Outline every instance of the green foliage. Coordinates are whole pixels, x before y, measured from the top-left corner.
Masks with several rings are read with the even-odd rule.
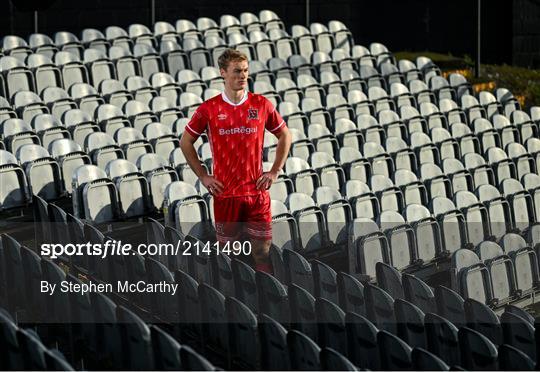
[[[469,67],[464,59],[452,56],[451,54],[443,54],[425,51],[426,52],[398,52],[393,54],[397,60],[406,59],[413,61],[415,61],[418,56],[424,56],[429,58],[437,65],[442,69],[461,69]]]
[[[536,70],[505,65],[481,65],[481,76],[478,78],[474,78],[472,73],[468,79],[472,84],[489,82],[494,81],[497,87],[503,87],[508,89],[516,96],[523,96],[525,99],[525,108],[527,109],[531,106],[540,106],[540,70]],[[430,52],[406,52],[398,52],[394,54],[397,60],[404,59],[415,61],[418,56],[424,56],[428,57],[444,71],[464,69],[474,69],[474,61],[470,56],[466,55],[462,58],[456,57],[449,54],[448,55]]]
[[[540,82],[536,81],[538,82],[533,83],[529,86],[529,90],[530,96],[527,102],[525,103],[529,106],[540,106]]]
[[[520,95],[525,97],[525,106],[527,107],[540,105],[540,70],[536,70],[524,68],[505,65],[482,65],[482,78],[485,82],[486,77],[490,81],[495,81],[498,87],[504,87],[510,90],[515,95]],[[473,84],[475,82],[473,78],[472,80]]]

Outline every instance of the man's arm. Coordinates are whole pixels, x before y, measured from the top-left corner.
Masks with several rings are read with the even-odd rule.
[[[188,164],[193,171],[203,184],[210,192],[212,194],[221,193],[223,190],[223,184],[207,173],[206,169],[202,166],[200,160],[193,144],[198,140],[186,131],[184,131],[181,138],[180,143],[180,147]]]
[[[288,126],[285,126],[274,135],[278,138],[278,143],[277,145],[275,159],[271,169],[269,172],[265,172],[257,181],[257,189],[269,189],[274,181],[277,179],[279,171],[284,167],[286,160],[288,156],[291,144],[291,139],[292,137],[287,127]]]

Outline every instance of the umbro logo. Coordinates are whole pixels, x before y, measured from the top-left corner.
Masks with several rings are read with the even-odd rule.
[[[225,120],[227,117],[227,115],[222,113],[223,114],[220,114],[217,116],[218,120]]]
[[[248,116],[247,114],[248,119],[253,120],[259,119],[258,118],[258,111],[259,110],[250,108],[249,110],[248,108]]]

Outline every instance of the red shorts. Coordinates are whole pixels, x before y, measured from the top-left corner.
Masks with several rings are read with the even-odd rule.
[[[216,230],[216,236],[218,241],[223,242],[238,240],[244,231],[251,239],[262,240],[272,240],[272,230],[271,225],[272,221],[271,208],[271,200],[268,192],[264,192],[259,195],[223,198],[214,197],[214,218]]]

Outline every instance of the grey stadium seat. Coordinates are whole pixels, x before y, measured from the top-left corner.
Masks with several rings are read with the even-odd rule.
[[[529,138],[538,138],[538,129],[535,124],[531,119],[529,115],[523,111],[517,110],[512,112],[510,116],[512,124],[516,126],[519,129],[522,140],[524,141]]]
[[[483,241],[476,249],[479,257],[486,265],[490,273],[493,295],[494,300],[503,303],[507,301],[511,297],[516,295],[515,273],[513,264],[510,258],[506,255],[498,244],[488,241]]]
[[[416,250],[414,244],[414,232],[410,225],[406,223],[403,217],[395,211],[387,210],[381,213],[377,222],[380,228],[386,235],[390,244],[391,260],[393,266],[399,269],[404,268],[416,262]]]
[[[465,246],[467,242],[466,221],[464,215],[456,207],[451,200],[443,197],[436,197],[429,202],[429,207],[439,224],[441,232],[444,254],[452,253],[452,252]]]
[[[33,52],[43,54],[53,59],[54,54],[58,52],[58,49],[51,38],[44,34],[36,33],[32,33],[28,38],[28,45],[35,51]]]
[[[149,79],[152,74],[158,72],[164,72],[164,65],[163,61],[161,57],[152,46],[150,46],[147,44],[141,44],[139,43],[134,45],[133,52],[134,56],[138,58],[140,63],[143,78]]]
[[[82,147],[84,147],[84,141],[87,136],[92,133],[100,131],[98,125],[92,120],[92,116],[88,113],[78,109],[72,109],[65,112],[62,116],[62,121],[66,127],[69,131],[73,140],[77,143]]]
[[[341,272],[337,274],[337,280],[339,303],[340,306],[346,313],[353,312],[362,316],[365,316],[365,309],[364,286],[352,275]]]
[[[5,210],[25,206],[29,198],[26,178],[24,172],[20,167],[17,160],[13,154],[4,150],[0,150],[0,159],[2,179],[3,186],[1,190],[0,198],[0,210]]]
[[[345,313],[341,310],[337,304],[324,298],[318,298],[316,301],[315,308],[317,316],[317,321],[319,325],[319,331],[318,344],[323,347],[331,348],[345,355],[347,351]]]
[[[16,154],[17,158],[25,171],[31,193],[41,197],[46,200],[53,200],[59,198],[63,193],[63,185],[61,180],[59,164],[51,158],[47,150],[39,145],[31,144],[26,144],[18,148]]]
[[[318,171],[322,186],[327,186],[332,188],[335,190],[341,190],[345,183],[345,175],[344,171],[338,163],[334,160],[332,156],[326,153],[322,152],[313,152],[310,157],[310,161],[313,169]]]
[[[511,258],[515,270],[516,288],[524,294],[534,291],[537,286],[539,276],[537,263],[538,259],[536,254],[533,250],[520,235],[513,233],[509,233],[501,238],[501,244],[506,254]]]
[[[320,361],[319,357],[320,349],[318,345],[312,340],[309,337],[298,331],[293,330],[288,332],[287,337],[287,343],[289,352],[289,356],[291,364],[291,368],[296,369],[320,369]]]
[[[454,201],[457,208],[462,211],[465,217],[468,236],[468,241],[475,246],[491,235],[489,220],[489,216],[484,205],[480,203],[475,195],[467,191],[459,191],[454,196]]]
[[[464,298],[472,298],[482,303],[486,303],[492,300],[491,287],[491,280],[488,268],[484,265],[473,251],[465,249],[461,249],[454,252],[452,256],[452,266],[457,269],[458,283],[460,291]]]
[[[416,306],[425,314],[436,311],[435,297],[432,288],[423,281],[412,274],[402,274],[402,285],[405,299]]]
[[[411,356],[413,367],[418,370],[439,370],[443,371],[445,370],[449,370],[450,368],[444,361],[434,354],[424,349],[420,348],[414,348],[411,353]]]
[[[119,107],[109,104],[104,104],[97,107],[94,113],[94,117],[96,121],[99,125],[102,131],[112,136],[113,136],[118,129],[130,126],[130,122]]]
[[[141,75],[141,69],[139,61],[133,55],[130,50],[120,46],[113,46],[108,50],[108,55],[112,62],[114,62],[116,68],[118,80],[123,82],[127,77],[137,75]]]
[[[424,320],[426,335],[427,350],[440,357],[447,365],[460,365],[460,354],[458,336],[458,328],[448,320],[434,313],[427,313]]]
[[[149,187],[147,182],[143,175],[138,170],[136,165],[124,159],[117,159],[109,162],[105,169],[107,175],[115,184],[118,191],[120,208],[123,217],[132,217],[144,215],[151,210],[149,196]]]
[[[465,323],[464,304],[464,300],[459,294],[452,290],[446,287],[440,285],[435,288],[435,293],[437,305],[437,313],[444,317],[450,321],[457,326],[463,326]]]
[[[138,101],[142,102],[148,105],[152,98],[156,97],[159,94],[153,88],[148,81],[142,77],[138,76],[131,76],[125,79],[124,84],[127,90],[132,94],[134,99]]]
[[[65,51],[61,51],[56,53],[54,57],[55,64],[61,69],[62,73],[63,82],[63,86],[67,89],[74,83],[88,83],[90,80],[88,72],[86,68],[83,64],[79,56],[69,52]]]
[[[387,331],[383,330],[378,333],[377,337],[381,359],[381,368],[390,370],[407,369],[412,368],[411,354],[412,350],[410,346],[398,337]],[[386,354],[391,352],[391,355]]]
[[[396,314],[396,320],[398,323],[398,336],[412,347],[419,348],[426,348],[424,321],[425,314],[415,305],[403,299],[396,299],[394,306]]]
[[[461,356],[462,367],[469,369],[479,369],[483,368],[488,369],[492,369],[497,368],[497,360],[498,354],[496,346],[487,338],[480,333],[467,327],[464,327],[459,330],[459,341],[462,358]]]
[[[87,28],[82,30],[81,35],[81,41],[83,42],[84,46],[88,48],[92,48],[100,50],[106,53],[110,45],[106,39],[104,34],[100,31],[95,29]]]
[[[122,109],[125,114],[131,122],[134,129],[135,128],[141,132],[146,124],[159,121],[155,113],[151,111],[147,104],[134,100],[129,101],[125,102]]]
[[[289,56],[296,54],[297,50],[296,45],[292,39],[285,31],[278,29],[272,29],[268,31],[269,38],[274,42],[276,49],[276,56],[280,58],[286,58]]]
[[[64,112],[70,109],[77,108],[76,103],[74,101],[67,93],[64,89],[57,87],[49,87],[44,89],[41,93],[41,97],[44,103],[48,106],[50,111],[52,115],[59,119]]]
[[[377,262],[391,263],[390,250],[388,240],[374,221],[367,218],[356,218],[351,225],[349,248],[349,268],[348,272],[356,276],[360,275],[368,280],[375,277],[375,266]]]
[[[178,181],[178,176],[174,170],[169,166],[167,161],[158,155],[146,153],[139,156],[136,162],[137,166],[147,179],[149,184],[153,207],[159,210],[163,207],[163,203],[165,195],[165,189],[167,185],[174,181]]]
[[[402,285],[401,273],[397,269],[390,265],[382,262],[376,262],[376,278],[377,286],[385,291],[394,299],[404,299],[404,293]]]
[[[335,47],[335,42],[333,34],[329,32],[328,28],[324,25],[319,23],[312,23],[310,26],[310,30],[312,34],[316,39],[317,46],[317,50],[327,52],[331,52]]]
[[[0,66],[7,90],[8,97],[12,97],[17,91],[26,90],[35,91],[35,82],[34,77],[31,72],[22,61],[10,56],[4,56],[0,58]]]
[[[80,40],[73,34],[69,32],[63,31],[54,33],[54,40],[57,47],[63,51],[71,53],[75,55],[79,58],[82,58],[84,48]]]
[[[33,117],[31,123],[32,128],[36,133],[40,139],[41,144],[42,143],[43,147],[47,148],[52,141],[56,139],[66,138],[70,138],[70,135],[66,128],[63,126],[59,119],[49,114],[41,114]]]
[[[285,169],[287,175],[291,178],[295,185],[295,189],[307,194],[308,195],[312,195],[316,188],[319,186],[320,182],[319,178],[317,174],[314,170],[310,168],[308,163],[304,160],[296,157],[292,157],[287,159]]]
[[[353,208],[353,213],[356,218],[369,218],[374,220],[380,215],[380,204],[375,194],[371,190],[367,184],[358,180],[348,180],[344,188],[344,193]]]
[[[301,254],[289,249],[285,249],[283,252],[283,260],[286,272],[286,279],[285,284],[289,286],[295,284],[312,294],[314,293],[312,272],[310,263]]]
[[[117,159],[123,159],[124,155],[122,151],[111,136],[105,133],[99,132],[94,132],[87,135],[84,141],[84,148],[91,158],[94,164],[95,164],[103,170],[108,162]]]
[[[188,69],[192,66],[190,66],[188,54],[182,48],[177,40],[167,40],[162,38],[160,45],[160,54],[162,58],[165,65],[165,69],[169,74],[174,75],[183,69]]]
[[[156,91],[158,91],[159,95],[168,99],[171,103],[176,105],[178,101],[179,97],[182,92],[182,90],[179,85],[172,76],[166,73],[161,72],[152,74],[150,78],[150,82]]]
[[[394,174],[394,182],[396,186],[401,188],[404,198],[406,205],[417,204],[426,205],[428,201],[427,191],[424,185],[418,179],[414,173],[407,169],[398,169]]]
[[[378,329],[373,323],[366,318],[355,313],[350,312],[346,314],[347,332],[347,338],[349,350],[348,354],[351,361],[361,368],[367,368],[377,370],[381,368],[380,365],[379,348],[377,342],[377,337]]]
[[[104,52],[96,49],[86,49],[84,52],[84,61],[88,68],[92,83],[94,87],[97,87],[102,80],[107,79],[116,79],[116,70],[110,59],[106,55]]]
[[[287,198],[286,203],[289,209],[297,221],[299,227],[300,237],[300,243],[303,250],[308,254],[313,253],[322,249],[326,241],[326,235],[325,218],[323,213],[320,208],[316,206],[314,201],[308,195],[297,192],[290,194]]]
[[[26,62],[28,66],[34,73],[36,86],[36,92],[41,93],[44,88],[51,87],[62,87],[62,76],[60,71],[50,58],[44,55],[38,54],[29,55]]]
[[[536,352],[534,342],[534,327],[526,320],[520,316],[510,312],[505,311],[501,316],[501,324],[503,333],[504,341],[507,344],[515,347],[522,351],[532,359],[536,360]]]
[[[352,209],[349,203],[344,199],[338,191],[327,186],[321,186],[315,190],[315,198],[317,203],[323,211],[325,216],[326,226],[329,242],[338,246],[345,246],[347,242],[348,225],[352,220]]]
[[[164,196],[169,206],[170,222],[173,222],[178,230],[186,235],[190,234],[193,236],[202,236],[204,233],[205,225],[209,220],[209,213],[207,204],[201,196],[199,196],[194,186],[181,181],[174,181],[165,186]]]
[[[228,332],[232,341],[229,345],[230,358],[230,365],[245,366],[245,368],[256,368],[258,359],[257,345],[258,337],[257,328],[258,326],[257,319],[252,311],[239,301],[233,298],[227,298],[225,302],[228,322]]]
[[[32,130],[30,126],[23,120],[16,118],[11,118],[4,121],[0,124],[0,133],[4,140],[7,150],[14,154],[16,153],[19,147],[25,144],[39,144],[40,142],[39,138]]]
[[[147,26],[140,24],[130,24],[128,28],[128,34],[132,39],[135,44],[140,43],[149,45],[155,47],[156,43],[156,39],[155,39],[153,34]]]
[[[305,27],[300,25],[293,25],[291,28],[292,37],[294,38],[298,46],[298,50],[300,54],[306,58],[309,58],[313,52],[317,50],[316,40],[309,30]]]
[[[92,116],[97,106],[101,104],[105,103],[102,97],[98,93],[96,89],[90,85],[85,83],[74,83],[69,88],[68,92],[76,102],[81,110]]]
[[[261,347],[261,364],[268,366],[268,368],[276,369],[277,370],[290,368],[286,337],[287,333],[286,329],[280,324],[269,316],[262,314],[259,318],[259,323],[258,323]]]
[[[162,124],[158,123],[150,123],[145,125],[143,129],[143,134],[149,141],[153,147],[155,153],[161,156],[166,159],[168,159],[170,154],[175,148],[179,147],[179,140],[172,132],[168,127]]]
[[[63,139],[56,139],[49,144],[48,151],[52,157],[56,159],[60,166],[62,173],[62,179],[64,184],[64,188],[68,193],[72,193],[72,184],[71,179],[72,175],[79,166],[92,163],[89,157],[86,153],[81,151],[81,146],[69,139],[65,138]]]
[[[82,165],[75,170],[72,177],[74,189],[74,215],[78,217],[99,223],[109,222],[117,218],[117,212],[118,208],[117,201],[117,191],[115,185],[107,177],[105,172],[97,167],[92,165]]]
[[[105,36],[107,40],[113,46],[118,46],[123,48],[127,50],[131,50],[133,46],[133,43],[127,32],[123,29],[117,26],[110,26],[105,28]]]
[[[171,130],[174,122],[178,119],[183,117],[183,113],[175,104],[171,103],[168,99],[164,97],[159,96],[153,98],[150,102],[150,109],[156,113],[159,117],[159,123],[166,125]]]
[[[427,208],[421,205],[411,204],[405,208],[405,218],[411,225],[415,233],[417,254],[417,259],[424,263],[427,263],[444,253],[441,247],[441,237],[440,228],[436,220],[432,215]]]
[[[14,94],[12,98],[13,102],[13,106],[16,111],[19,115],[19,117],[28,122],[36,115],[43,113],[50,113],[47,107],[39,97],[39,96],[32,92],[28,91],[19,91]]]
[[[258,309],[265,309],[264,312],[281,323],[285,324],[289,324],[289,308],[286,287],[282,284],[272,275],[261,271],[256,271],[256,278],[258,297]]]
[[[518,230],[523,231],[527,228],[529,224],[537,221],[533,203],[531,196],[523,187],[520,182],[515,179],[504,179],[500,185],[500,189],[509,202],[512,213],[512,217],[514,225]]]

